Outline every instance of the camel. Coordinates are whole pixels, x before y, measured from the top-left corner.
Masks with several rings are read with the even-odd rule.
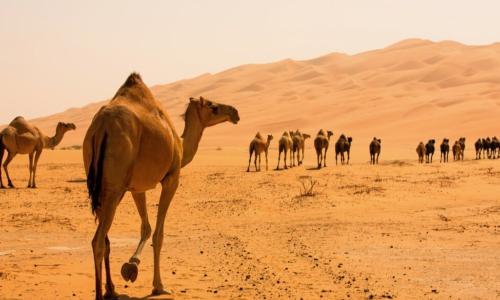
[[[497,158],[497,150],[500,150],[500,142],[496,136],[494,136],[491,141],[490,148],[491,156],[493,159]],[[498,151],[498,155],[500,156],[500,151]]]
[[[14,157],[18,154],[29,154],[29,175],[28,188],[36,188],[36,173],[38,161],[44,148],[54,149],[61,141],[67,131],[75,130],[76,126],[72,123],[67,123],[59,122],[56,127],[56,134],[52,137],[45,136],[37,127],[30,124],[22,117],[18,116],[5,128],[0,133],[0,166],[3,160],[4,150],[7,150],[8,155],[3,165],[7,178],[9,187],[14,188],[14,186],[9,175],[8,166]],[[0,188],[5,188],[2,179],[2,172],[0,167]]]
[[[455,141],[454,146],[453,144],[452,150],[455,162],[456,161],[462,159],[463,161],[463,155],[462,148],[460,144],[460,141]]]
[[[256,172],[260,171],[261,159],[261,153],[265,151],[266,167],[266,172],[268,169],[268,151],[270,143],[273,138],[272,134],[267,136],[267,142],[265,141],[259,132],[258,132],[255,137],[251,142],[249,147],[249,151],[250,155],[247,171],[248,173],[250,170],[250,166],[253,152],[255,155],[254,161]],[[259,161],[259,165],[257,168],[257,156]]]
[[[488,158],[492,157],[490,155],[491,141],[489,137],[486,137],[488,138],[482,140],[483,148],[483,158]]]
[[[350,158],[350,149],[352,141],[352,137],[347,137],[343,134],[341,134],[335,145],[335,151],[336,165],[338,161],[337,162],[338,154],[342,155],[341,156],[341,164],[343,165],[345,162],[344,152],[347,152],[347,164],[349,164]]]
[[[292,143],[293,141],[292,149],[293,165],[295,165],[295,154],[297,154],[297,165],[302,165],[304,159],[305,149],[305,140],[311,136],[308,134],[302,133],[298,130],[296,130],[292,137]],[[302,152],[302,157],[300,153],[300,152]]]
[[[450,148],[449,144],[449,140],[448,138],[444,138],[440,146],[440,162],[448,162],[449,152]]]
[[[464,137],[460,137],[458,141],[459,141],[459,144],[461,148],[461,157],[462,161],[464,159],[465,149],[465,142],[466,138]]]
[[[425,154],[426,154],[426,148],[423,142],[420,142],[417,147],[416,150],[416,151],[418,155],[418,159],[419,163],[423,163]]]
[[[317,134],[317,135],[314,141],[314,145],[317,155],[318,170],[319,169],[321,169],[322,162],[323,162],[323,166],[326,167],[326,163],[327,151],[329,146],[329,142],[332,135],[333,137],[333,132],[328,130],[326,135],[322,128]],[[324,155],[323,152],[323,148],[324,150]]]
[[[435,151],[435,140],[431,138],[425,146],[425,149],[426,163],[432,163],[433,155]]]
[[[483,144],[481,138],[479,138],[475,143],[476,159],[481,159],[481,153],[483,148]]]
[[[160,272],[160,253],[163,241],[165,217],[169,206],[178,186],[181,169],[190,163],[196,154],[204,129],[226,121],[237,124],[239,120],[238,111],[232,106],[216,103],[202,97],[196,99],[191,97],[184,115],[185,125],[183,135],[179,137],[170,118],[137,73],[132,73],[118,90],[110,102],[99,110],[94,117],[87,131],[83,144],[83,154],[85,170],[87,175],[87,186],[91,202],[92,211],[96,218],[98,224],[92,243],[95,268],[95,289],[96,299],[103,299],[102,288],[102,261],[104,257],[106,276],[106,292],[104,297],[109,298],[117,297],[110,273],[110,243],[108,235],[118,205],[126,191],[131,192],[141,219],[141,238],[136,250],[127,263],[122,266],[121,273],[124,280],[134,282],[138,274],[139,258],[145,244],[151,235],[151,227],[148,220],[145,192],[160,183],[162,188],[158,206],[156,225],[152,240],[154,257],[153,295],[163,294],[167,293],[162,282]]]
[[[369,163],[374,164],[378,164],[378,160],[381,150],[381,139],[376,139],[378,138],[374,137],[369,146],[370,156],[371,162]]]
[[[292,165],[292,150],[293,142],[290,133],[285,131],[279,141],[279,151],[278,164],[276,168],[276,170],[280,170],[279,165],[281,157],[281,154],[283,151],[284,155],[284,169],[288,169],[287,162],[286,163],[287,157],[287,153],[291,154],[290,155],[290,160],[289,164],[291,169]]]

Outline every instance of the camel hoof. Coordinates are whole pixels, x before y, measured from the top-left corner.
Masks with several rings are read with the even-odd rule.
[[[119,299],[119,294],[118,294],[114,291],[108,292],[110,291],[106,291],[106,292],[103,297],[105,299]]]
[[[138,273],[138,267],[136,263],[132,263],[128,262],[122,265],[121,272],[122,277],[125,281],[129,281],[133,282],[137,279]]]
[[[11,188],[15,188],[15,186],[10,182],[9,181],[8,186]]]
[[[172,295],[173,293],[174,292],[170,290],[166,290],[162,288],[160,289],[154,288],[152,291],[151,295],[153,296],[162,295]]]

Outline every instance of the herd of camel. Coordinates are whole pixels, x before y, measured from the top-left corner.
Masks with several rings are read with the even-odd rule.
[[[160,268],[160,254],[163,242],[165,216],[179,184],[181,170],[193,160],[205,128],[226,122],[237,124],[240,119],[236,108],[204,98],[191,98],[183,116],[185,124],[183,133],[179,135],[163,107],[137,73],[132,73],[117,91],[113,98],[96,113],[88,129],[83,142],[83,159],[87,180],[87,187],[92,210],[98,224],[92,243],[95,272],[95,299],[114,298],[118,296],[111,276],[110,259],[110,242],[108,236],[117,207],[127,191],[131,193],[141,220],[140,240],[136,249],[130,259],[122,265],[121,272],[123,280],[134,282],[138,274],[141,253],[148,239],[152,236],[154,263],[152,295],[168,293],[162,282]],[[37,164],[43,149],[55,147],[60,143],[65,133],[76,128],[72,123],[57,123],[55,136],[47,137],[36,127],[30,124],[23,117],[16,117],[0,134],[0,165],[6,150],[9,155],[3,164],[9,187],[14,187],[8,172],[8,165],[17,154],[28,154],[30,175],[28,187],[35,188]],[[298,131],[284,132],[279,141],[278,170],[282,152],[285,169],[296,164],[301,165],[303,161],[305,140],[311,137]],[[326,156],[333,132],[320,130],[314,139],[318,168],[326,167]],[[146,191],[155,188],[158,183],[162,184],[154,233],[149,222],[146,201]],[[260,171],[260,155],[265,152],[267,170],[267,156],[272,134],[265,139],[258,133],[250,144],[249,170],[252,153],[255,154],[255,168]],[[497,137],[477,140],[476,145],[476,158],[500,156],[500,144]],[[349,163],[352,138],[342,134],[335,143],[336,161],[340,153],[342,163]],[[421,163],[425,155],[430,163],[434,152],[435,139],[426,144],[420,143],[417,149]],[[381,140],[374,137],[369,147],[372,165],[377,163],[381,148]],[[455,159],[463,159],[466,138],[460,138],[452,148]],[[446,161],[449,148],[446,138],[441,146],[442,155]],[[102,265],[103,259],[106,274],[105,293],[102,284]],[[0,167],[0,187],[4,187]],[[287,165],[288,154],[290,159]]]
[[[291,131],[285,131],[279,140],[278,153],[278,162],[276,170],[280,169],[281,154],[283,153],[283,157],[284,169],[302,165],[305,153],[305,140],[311,137],[310,135],[296,130],[295,132]],[[266,164],[266,170],[268,170],[268,152],[270,144],[274,137],[271,134],[267,136],[267,140],[258,132],[250,144],[249,149],[249,158],[247,172],[249,172],[252,158],[254,154],[254,163],[256,172],[261,170],[261,156],[264,152]],[[326,158],[331,136],[333,136],[333,132],[320,129],[314,140],[314,147],[316,151],[317,159],[317,166],[319,170],[322,166],[326,168]],[[342,164],[349,163],[350,157],[350,152],[352,141],[352,137],[347,137],[342,133],[335,144],[335,153],[336,165],[338,162],[338,156],[340,156]],[[375,163],[375,156],[377,163],[381,147],[381,140],[374,138],[370,146],[370,153],[372,157],[372,163]],[[287,165],[287,156],[289,156],[289,161]],[[346,161],[345,154],[348,156]]]
[[[493,138],[488,137],[486,138],[479,138],[475,143],[476,159],[487,158],[493,159],[500,158],[500,142],[495,135]],[[419,163],[423,163],[425,158],[426,163],[432,163],[432,159],[435,151],[435,145],[436,141],[434,139],[430,139],[426,144],[420,142],[416,149],[419,159]],[[466,137],[460,137],[453,145],[451,148],[454,160],[464,160],[465,145]],[[448,162],[448,158],[450,150],[449,138],[444,138],[440,146],[440,162]]]

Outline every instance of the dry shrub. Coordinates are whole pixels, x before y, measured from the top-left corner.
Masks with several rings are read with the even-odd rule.
[[[313,176],[300,176],[298,180],[300,184],[300,192],[299,197],[313,197],[317,194],[314,190],[318,183],[319,182],[311,177]]]

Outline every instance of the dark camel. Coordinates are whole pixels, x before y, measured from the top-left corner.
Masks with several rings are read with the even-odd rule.
[[[352,137],[347,137],[343,134],[341,134],[335,145],[335,152],[336,152],[335,156],[336,160],[336,165],[338,162],[338,155],[340,154],[341,158],[341,162],[342,166],[345,163],[349,164],[350,158],[350,150],[352,141]],[[345,159],[344,152],[347,152],[347,162],[345,162]]]
[[[428,141],[428,142],[425,146],[426,163],[432,163],[433,156],[435,151],[435,141],[436,140],[432,139]]]
[[[371,164],[378,164],[378,160],[381,150],[381,139],[376,139],[378,138],[374,137],[369,146]]]
[[[449,139],[445,138],[444,138],[440,146],[440,162],[448,162],[449,152],[450,148],[449,143]]]

